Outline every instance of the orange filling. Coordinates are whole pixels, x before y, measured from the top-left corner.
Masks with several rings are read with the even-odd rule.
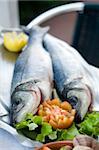
[[[42,103],[39,107],[38,111],[38,115],[42,116],[44,121],[48,122],[52,127],[56,129],[57,128],[62,129],[70,127],[73,122],[76,110],[75,112],[75,109],[72,109],[72,107],[67,101],[61,102],[60,103],[59,99],[54,99],[52,100],[47,100]]]

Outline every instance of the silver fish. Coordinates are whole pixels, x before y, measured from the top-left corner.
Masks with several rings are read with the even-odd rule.
[[[76,119],[75,117],[76,122],[80,122],[84,117],[92,103],[94,108],[97,106],[96,110],[97,109],[99,112],[99,69],[96,68],[88,64],[83,58],[75,49],[70,46],[65,42],[54,37],[50,35],[46,35],[44,39],[44,46],[46,50],[50,53],[52,59],[54,74],[55,85],[58,93],[60,97],[63,101],[66,100],[71,103],[71,104],[76,110]]]
[[[43,37],[46,33],[48,31],[48,27],[40,29],[39,27],[34,27],[32,30],[31,28],[29,40],[27,45],[23,51],[18,58],[15,65],[14,73],[12,82],[11,99],[11,122],[14,123],[19,122],[22,120],[23,120],[27,113],[31,112],[34,114],[37,110],[37,108],[42,100],[45,100],[51,97],[53,82],[53,75],[52,64],[51,59],[49,53],[44,50],[42,43]]]

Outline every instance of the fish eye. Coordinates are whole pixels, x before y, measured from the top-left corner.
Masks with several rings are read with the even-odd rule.
[[[12,105],[13,111],[14,109],[17,113],[18,112],[23,108],[25,104],[23,103],[21,98],[18,98]]]
[[[17,105],[19,105],[22,100],[20,99],[22,98],[18,98],[15,102],[14,104]]]

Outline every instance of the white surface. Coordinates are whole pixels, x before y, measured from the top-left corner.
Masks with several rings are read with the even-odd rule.
[[[31,148],[37,147],[40,146],[38,147],[42,146],[42,143],[38,142],[39,141],[34,141],[20,134],[19,135],[15,128],[12,127],[6,123],[0,120],[0,128],[7,131],[10,135],[11,133],[11,137],[12,135],[14,139],[16,139],[18,144],[20,145],[21,144],[23,146]]]
[[[19,26],[19,17],[18,4],[18,0],[0,0],[0,26],[7,27],[15,27]]]
[[[10,107],[10,90],[12,78],[13,75],[14,65],[18,54],[16,53],[12,53],[7,51],[2,44],[3,40],[2,42],[2,39],[0,39],[0,104],[1,102],[1,101],[8,107]],[[3,111],[2,114],[2,115],[6,115],[7,113],[7,111]],[[0,108],[1,110],[1,107]],[[0,105],[1,106],[1,104]]]
[[[29,148],[21,146],[18,142],[11,134],[6,131],[2,129],[0,129],[0,150],[33,150],[33,148]]]

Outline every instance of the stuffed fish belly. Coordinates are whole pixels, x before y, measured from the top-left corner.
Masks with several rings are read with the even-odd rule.
[[[52,91],[53,79],[53,75],[51,59],[48,53],[48,52],[45,51],[42,45],[42,41],[43,37],[48,30],[48,28],[44,28],[42,29],[38,27],[34,27],[32,30],[31,28],[29,40],[27,45],[23,51],[18,58],[15,65],[14,73],[12,82],[11,97],[11,122],[14,123],[19,122],[24,119],[25,115],[30,112],[31,112],[34,114],[37,110],[37,108],[42,100],[45,100],[51,97]]]
[[[76,118],[75,118],[77,122],[81,121],[84,117],[86,113],[87,112],[92,100],[92,95],[90,87],[90,79],[88,79],[89,75],[89,74],[87,71],[89,66],[88,65],[80,55],[80,54],[64,42],[50,35],[46,35],[44,39],[44,46],[46,50],[50,53],[52,59],[54,74],[55,85],[58,93],[60,97],[63,101],[66,100],[71,103],[71,104],[76,110]]]

